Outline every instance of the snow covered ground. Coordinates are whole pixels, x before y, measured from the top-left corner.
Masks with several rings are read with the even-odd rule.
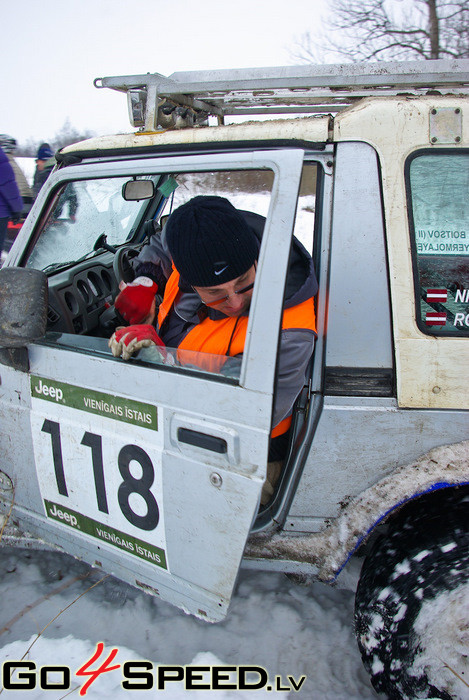
[[[66,665],[71,667],[71,687],[76,697],[87,678],[76,677],[75,672],[95,653],[97,642],[104,642],[104,651],[92,668],[100,665],[114,648],[118,649],[113,665],[136,659],[152,661],[154,674],[158,665],[253,665],[266,668],[270,680],[280,675],[279,688],[287,687],[289,675],[297,681],[305,674],[306,679],[298,693],[281,690],[258,690],[185,691],[182,683],[170,682],[161,694],[166,700],[175,700],[192,695],[201,699],[214,694],[220,700],[230,700],[236,697],[257,700],[274,696],[307,698],[314,700],[361,700],[378,697],[372,689],[361,663],[352,630],[353,595],[350,591],[331,588],[323,584],[299,585],[281,574],[242,571],[226,621],[214,625],[201,621],[110,577],[85,594],[51,624],[25,657],[36,664],[39,685],[39,668],[44,665]],[[91,571],[87,566],[65,555],[48,552],[10,550],[0,548],[0,661],[18,661],[23,657],[40,630],[103,575],[95,570],[87,578],[77,578]],[[86,698],[151,698],[154,690],[125,690],[121,688],[122,668],[102,674],[89,688]],[[42,690],[37,687],[33,690],[3,690],[3,697],[30,700],[46,697],[55,700],[64,697],[68,690]],[[49,682],[61,683],[62,675],[48,674]],[[249,682],[256,683],[259,677],[254,673]]]

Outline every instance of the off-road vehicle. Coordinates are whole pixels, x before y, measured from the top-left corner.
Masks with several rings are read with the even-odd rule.
[[[80,141],[57,152],[57,166],[40,193],[0,272],[0,432],[3,512],[8,519],[1,543],[58,548],[211,622],[225,617],[240,566],[311,576],[333,584],[354,554],[365,556],[356,599],[357,640],[376,689],[393,697],[464,697],[468,680],[468,573],[469,393],[468,389],[469,281],[469,60],[402,63],[173,73],[169,78],[156,74],[101,78],[95,85],[126,92],[134,132]],[[113,304],[121,281],[131,279],[133,259],[174,208],[197,194],[222,194],[240,209],[266,217],[243,357],[213,372],[173,350],[171,363],[146,348],[128,362],[112,356],[107,341],[118,323]],[[303,389],[296,401],[287,457],[274,494],[266,505],[260,506],[271,429],[281,313],[293,235],[312,254],[319,286],[316,303],[318,333]]]

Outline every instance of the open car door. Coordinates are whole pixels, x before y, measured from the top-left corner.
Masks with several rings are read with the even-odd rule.
[[[197,358],[172,364],[153,357],[151,348],[128,362],[112,357],[105,338],[90,334],[48,332],[44,338],[28,346],[29,372],[0,364],[3,395],[0,401],[3,465],[15,484],[15,516],[24,529],[103,569],[204,619],[216,621],[225,617],[250,528],[255,517],[266,472],[279,328],[290,245],[304,152],[294,149],[248,153],[193,155],[104,162],[94,165],[92,178],[103,183],[116,178],[184,173],[270,171],[272,183],[243,360],[229,371],[207,371]],[[49,199],[62,181],[73,181],[80,200],[80,185],[89,181],[89,168],[79,163],[53,175],[40,198],[46,212]],[[26,224],[8,265],[29,265],[22,252],[37,233]],[[87,262],[60,274],[63,296],[76,290],[75,274],[84,278]],[[74,225],[80,227],[80,201]],[[49,278],[50,289],[56,279],[53,271]]]

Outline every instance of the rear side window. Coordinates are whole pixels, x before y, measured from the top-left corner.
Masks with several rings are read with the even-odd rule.
[[[406,165],[406,179],[408,190],[410,224],[413,250],[417,317],[417,323],[423,332],[433,335],[469,336],[469,151],[427,151],[414,154]]]

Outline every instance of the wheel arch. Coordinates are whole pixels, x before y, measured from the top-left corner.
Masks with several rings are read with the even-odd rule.
[[[410,510],[430,495],[438,493],[442,501],[449,497],[455,488],[467,488],[469,494],[469,440],[460,443],[437,447],[418,458],[415,462],[397,469],[348,504],[332,527],[329,537],[337,530],[342,533],[341,542],[341,561],[336,560],[333,553],[325,559],[319,573],[320,578],[329,582],[335,581],[352,557],[369,538],[385,525],[389,525],[397,514],[401,515],[405,509]],[[348,538],[343,536],[345,530],[349,530]]]
[[[379,533],[383,526],[392,526],[394,519],[399,518],[418,506],[422,505],[429,496],[439,495],[442,505],[449,500],[455,489],[465,489],[469,498],[469,476],[466,481],[460,482],[437,482],[431,485],[425,490],[416,492],[403,500],[394,504],[373,523],[357,540],[352,550],[348,552],[347,557],[335,574],[332,580],[333,582],[338,577],[351,558],[371,536]]]
[[[292,537],[290,532],[252,535],[244,554],[249,558],[285,560],[285,571],[291,562],[306,562],[317,567],[317,577],[324,582],[334,583],[357,550],[383,525],[404,508],[410,508],[429,494],[439,492],[443,496],[457,487],[469,487],[469,440],[458,443],[436,447],[421,456],[413,462],[399,467],[348,502],[336,519],[320,532]]]

